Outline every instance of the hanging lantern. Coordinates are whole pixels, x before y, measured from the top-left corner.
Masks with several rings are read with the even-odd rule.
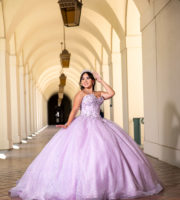
[[[67,85],[66,84],[66,77],[64,73],[63,72],[59,78],[60,80],[60,85],[63,86]]]
[[[81,14],[82,4],[82,0],[59,0],[58,3],[60,7],[63,20],[65,26],[69,27],[78,26],[79,26]]]
[[[70,63],[70,59],[71,55],[66,48],[65,32],[65,27],[63,26],[64,40],[64,51],[63,49],[61,55],[60,53],[60,58],[61,64],[63,68],[68,68]],[[61,48],[63,44],[61,41]]]
[[[65,48],[60,55],[60,59],[62,67],[64,68],[68,68],[70,63],[70,57],[71,55]]]

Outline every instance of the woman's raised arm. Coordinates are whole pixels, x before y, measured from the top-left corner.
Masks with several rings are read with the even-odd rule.
[[[101,97],[102,95],[104,99],[108,99],[114,96],[115,94],[115,92],[110,85],[109,85],[103,80],[102,79],[98,73],[94,72],[93,75],[96,80],[100,83],[102,84],[106,91],[104,92],[105,91],[101,91]]]

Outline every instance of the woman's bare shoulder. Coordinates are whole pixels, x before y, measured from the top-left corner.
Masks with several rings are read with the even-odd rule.
[[[84,96],[84,92],[81,90],[77,92],[75,96],[75,99],[77,97],[78,98],[82,98]]]

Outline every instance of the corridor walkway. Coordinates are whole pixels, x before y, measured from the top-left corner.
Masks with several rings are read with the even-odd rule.
[[[58,130],[57,128],[53,127],[49,127],[43,131],[33,139],[28,141],[28,144],[20,144],[21,149],[19,150],[7,151],[7,160],[0,160],[0,200],[5,200],[10,199],[8,196],[8,190],[15,185],[16,181],[20,178],[27,167],[32,161],[36,155],[40,152],[43,147]],[[159,194],[152,197],[140,198],[137,200],[180,200],[180,169],[150,157],[148,157],[155,169],[160,179],[163,183],[165,187],[165,190]]]

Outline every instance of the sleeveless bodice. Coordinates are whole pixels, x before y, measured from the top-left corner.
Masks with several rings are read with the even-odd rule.
[[[80,108],[81,112],[81,116],[87,116],[96,117],[100,117],[100,106],[103,102],[104,100],[102,96],[98,98],[93,94],[87,94],[89,95],[85,95],[82,100]]]

